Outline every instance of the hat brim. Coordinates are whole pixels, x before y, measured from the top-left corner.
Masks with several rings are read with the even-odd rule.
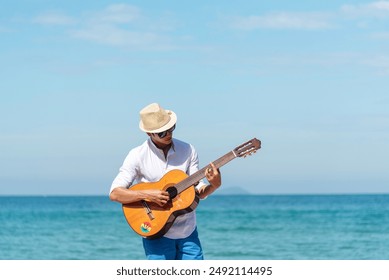
[[[143,131],[147,133],[157,133],[165,131],[169,129],[175,125],[177,121],[177,117],[175,113],[173,111],[167,110],[165,111],[169,114],[170,118],[169,122],[165,124],[165,125],[158,129],[152,130],[145,129],[143,125],[142,121],[140,121],[139,126],[139,128]]]

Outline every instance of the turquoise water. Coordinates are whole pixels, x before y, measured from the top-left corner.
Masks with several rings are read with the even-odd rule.
[[[333,259],[337,260],[354,259],[389,259],[389,195],[274,195],[270,196],[213,196],[201,202],[197,209],[198,228],[206,259],[252,259],[311,260]],[[0,197],[0,259],[93,259],[144,259],[141,238],[131,231],[122,214],[121,206],[102,196],[76,197]]]

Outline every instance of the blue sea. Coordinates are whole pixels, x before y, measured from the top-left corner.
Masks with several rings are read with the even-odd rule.
[[[389,260],[389,195],[230,195],[215,195],[201,201],[197,209],[198,230],[206,259],[213,260],[229,259],[274,260]],[[144,259],[141,237],[132,232],[123,215],[120,204],[112,202],[106,196],[33,196],[29,197],[15,196],[0,196],[0,259],[17,260],[68,260],[87,260]]]

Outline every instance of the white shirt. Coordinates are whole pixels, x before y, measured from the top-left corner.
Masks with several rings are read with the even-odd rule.
[[[159,181],[169,170],[178,169],[183,171],[190,176],[199,170],[198,166],[199,162],[197,153],[192,145],[173,138],[172,141],[172,147],[169,151],[166,159],[162,150],[157,148],[150,138],[141,145],[131,150],[125,160],[111,186],[110,193],[114,188],[121,187],[129,188],[134,184],[142,182],[154,182]],[[189,236],[194,230],[196,226],[196,218],[195,211],[178,216],[169,230],[164,236],[172,239],[185,238]],[[200,188],[206,184],[202,181],[195,187]]]

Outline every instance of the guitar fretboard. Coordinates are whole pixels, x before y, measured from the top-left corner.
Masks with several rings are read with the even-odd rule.
[[[206,169],[212,167],[209,165],[207,165],[182,181],[177,184],[176,185],[177,193],[180,193],[193,185],[198,182],[205,177],[205,173]],[[236,157],[235,152],[231,151],[213,162],[216,168],[218,169]]]

